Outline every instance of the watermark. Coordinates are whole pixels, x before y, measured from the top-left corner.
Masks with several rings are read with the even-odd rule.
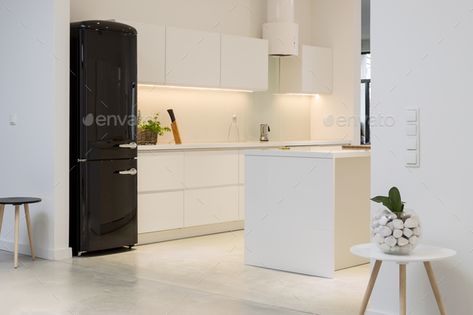
[[[101,115],[103,114],[95,115],[91,113],[85,116],[82,120],[83,125],[87,127],[94,125],[101,127],[107,127],[111,126],[114,127],[121,126],[125,126],[132,127],[137,125],[137,116],[133,115]]]
[[[342,116],[328,115],[323,119],[323,123],[325,127],[353,127],[359,124],[359,118],[355,116]],[[393,116],[387,115],[377,114],[379,115],[375,115],[369,116],[368,123],[370,127],[388,127],[388,128],[396,126],[396,121]]]

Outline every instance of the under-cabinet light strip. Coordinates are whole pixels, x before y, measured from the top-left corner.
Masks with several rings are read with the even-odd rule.
[[[176,86],[166,85],[143,84],[138,84],[138,86],[143,87],[156,87],[161,88],[182,89],[193,90],[214,91],[235,92],[253,93],[255,91],[240,89],[233,89],[217,88],[197,87]]]

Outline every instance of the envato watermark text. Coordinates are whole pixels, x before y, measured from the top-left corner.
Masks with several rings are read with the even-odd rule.
[[[332,126],[341,127],[353,127],[360,123],[360,119],[355,116],[342,116],[328,115],[323,119],[323,123],[325,127],[334,127]],[[387,115],[377,114],[379,115],[375,115],[369,116],[368,123],[370,127],[388,127],[388,128],[396,126],[396,121],[393,116]],[[361,121],[361,123],[365,123],[365,121]]]

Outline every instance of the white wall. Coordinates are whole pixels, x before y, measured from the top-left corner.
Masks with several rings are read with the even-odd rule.
[[[359,117],[360,101],[360,66],[361,44],[361,0],[312,0],[312,41],[314,45],[333,48],[334,71],[333,76],[333,93],[328,95],[321,95],[315,99],[312,106],[311,135],[312,139],[350,139],[355,143],[359,143],[360,137]]]
[[[138,96],[139,109],[145,117],[159,111],[165,124],[170,123],[165,109],[175,108],[184,142],[200,142],[227,141],[228,128],[233,114],[237,114],[240,128],[240,141],[257,141],[259,131],[259,123],[269,123],[272,129],[271,140],[310,140],[310,111],[312,99],[308,97],[274,95],[270,92],[248,94],[225,92],[192,91],[156,88],[140,88]],[[71,0],[71,17],[72,21],[90,19],[112,19],[173,26],[254,37],[261,37],[262,25],[266,19],[266,0],[201,0],[197,1],[181,0],[139,0],[135,1],[117,0]],[[295,0],[295,18],[300,27],[301,42],[310,44],[312,39],[311,8],[311,0]],[[278,70],[274,61],[270,66],[271,70],[271,89],[276,88]],[[169,143],[173,137],[167,135],[158,141],[162,143]]]
[[[372,1],[372,30],[373,116],[392,115],[397,122],[393,128],[378,126],[373,127],[372,178],[372,195],[385,193],[392,184],[400,188],[407,206],[416,210],[420,216],[424,227],[424,243],[453,248],[458,251],[458,256],[453,259],[433,264],[449,314],[462,315],[473,314],[473,301],[470,296],[473,289],[473,207],[469,199],[471,195],[473,171],[471,142],[473,109],[472,79],[473,69],[472,50],[473,25],[471,0],[437,1],[421,0],[417,1],[400,0],[396,1]],[[419,315],[439,314],[424,271],[420,265],[408,265],[408,313]],[[398,314],[397,267],[387,265],[382,268],[370,308],[382,314]],[[409,107],[420,107],[421,167],[417,169],[408,169],[403,166],[405,138],[404,109]]]
[[[126,0],[71,0],[71,21],[90,19],[113,19],[139,22],[152,24],[173,26],[247,36],[261,37],[261,22],[266,18],[266,11],[265,0],[242,0],[238,1],[230,0],[136,0],[132,1]]]
[[[0,161],[0,196],[37,196],[43,199],[42,203],[31,206],[32,221],[35,247],[37,256],[50,259],[61,259],[72,255],[68,246],[68,153],[69,61],[69,2],[62,0],[27,0],[21,1],[7,0],[0,3],[0,37],[3,43],[0,61],[0,94],[2,98],[0,109],[0,135],[2,151]],[[0,241],[0,248],[9,250],[13,249],[13,208],[10,206],[5,209],[5,215]],[[29,253],[27,234],[22,213],[20,251],[24,253]],[[16,126],[9,125],[9,116],[17,114],[18,121]]]

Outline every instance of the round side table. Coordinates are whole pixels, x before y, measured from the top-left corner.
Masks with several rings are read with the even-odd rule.
[[[406,315],[406,267],[407,263],[420,262],[424,264],[437,304],[441,314],[446,315],[446,310],[441,298],[440,291],[438,287],[432,267],[431,262],[448,258],[457,255],[455,251],[450,249],[424,245],[418,245],[410,255],[390,255],[384,253],[373,244],[368,243],[354,246],[351,249],[352,254],[375,261],[368,285],[363,300],[359,314],[364,315],[381,266],[383,262],[393,262],[399,264],[399,283],[400,315]]]
[[[0,232],[1,232],[4,210],[6,205],[13,205],[15,208],[15,214],[14,237],[14,268],[18,268],[18,252],[19,230],[19,224],[20,206],[23,205],[25,213],[26,223],[27,227],[30,246],[31,254],[33,261],[35,258],[32,236],[31,219],[30,220],[29,204],[37,203],[41,202],[41,198],[21,197],[14,197],[10,198],[0,198]]]

